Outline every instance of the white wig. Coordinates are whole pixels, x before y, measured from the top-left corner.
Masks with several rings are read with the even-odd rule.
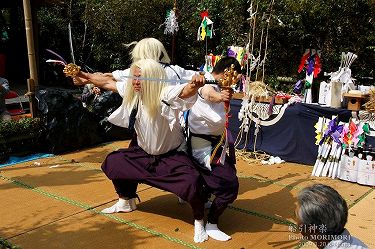
[[[134,76],[134,72],[137,67],[141,70],[141,78],[145,78],[160,79],[160,81],[156,80],[141,80],[141,89],[140,94],[136,93],[132,85],[132,80],[130,77],[128,80],[125,91],[124,102],[130,111],[138,100],[140,98],[145,109],[152,121],[156,117],[158,111],[160,114],[161,98],[164,89],[169,85],[163,81],[167,78],[164,68],[160,64],[152,59],[142,59],[133,63],[130,68],[131,75]]]
[[[170,59],[164,46],[160,41],[154,38],[144,38],[137,43],[131,53],[133,63],[134,62],[143,59],[152,59],[158,62],[168,63],[169,64],[170,63]]]

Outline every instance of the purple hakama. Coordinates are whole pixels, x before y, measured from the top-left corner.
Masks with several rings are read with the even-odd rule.
[[[132,198],[136,197],[136,189],[138,183],[143,183],[175,194],[188,202],[192,206],[195,219],[202,219],[204,215],[204,208],[203,210],[204,201],[202,188],[203,184],[202,179],[193,162],[184,152],[175,150],[170,151],[164,154],[155,156],[146,153],[143,149],[138,146],[134,146],[127,149],[123,149],[110,153],[106,158],[102,165],[102,169],[108,178],[113,181],[117,192],[120,196],[127,198]]]

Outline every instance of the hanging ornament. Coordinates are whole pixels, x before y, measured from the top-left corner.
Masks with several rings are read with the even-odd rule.
[[[320,52],[319,50],[311,49],[307,49],[301,59],[298,69],[298,73],[300,73],[305,69],[308,76],[310,76],[313,72],[313,78],[317,78],[318,75],[321,71],[322,64],[321,66]]]
[[[213,34],[213,23],[208,17],[208,11],[206,10],[200,13],[202,20],[202,21],[199,28],[198,27],[197,38],[198,41],[203,40],[201,41],[205,40],[206,37],[212,38]]]
[[[254,11],[256,12],[253,12],[253,5],[251,1],[251,4],[249,8],[248,7],[247,12],[249,12],[250,17],[246,19],[248,20],[252,20],[255,16],[255,14],[258,12]]]
[[[301,73],[304,69],[306,72],[305,81],[305,85],[304,102],[307,103],[312,103],[312,98],[311,87],[313,83],[314,78],[317,78],[319,73],[321,72],[321,66],[320,52],[319,50],[311,49],[306,49],[305,53],[304,54],[301,59],[298,69],[298,73]]]
[[[167,12],[166,18],[164,23],[165,25],[164,34],[169,35],[173,35],[177,33],[179,29],[176,13],[173,9],[169,10]]]
[[[203,71],[211,73],[213,69],[212,57],[212,53],[211,55],[206,55],[205,59],[205,63]]]
[[[322,66],[320,58],[318,52],[315,55],[315,62],[314,69],[313,74],[314,72],[314,78],[317,78],[319,73],[321,72],[321,68]]]
[[[237,46],[229,46],[227,51],[227,55],[228,57],[232,57],[236,58],[239,63],[240,63],[241,67],[243,67],[245,62],[244,63],[245,53],[245,49],[243,47]]]
[[[327,127],[325,123],[325,118],[319,116],[318,121],[315,125],[314,124],[316,136],[315,137],[316,139],[315,144],[318,145],[319,145],[322,140],[324,133]]]
[[[301,59],[298,69],[298,73],[301,73],[305,67],[306,62],[310,56],[310,51],[308,48],[308,51],[307,49]]]

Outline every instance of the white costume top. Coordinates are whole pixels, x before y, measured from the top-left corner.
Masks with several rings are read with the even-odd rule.
[[[146,153],[153,155],[158,155],[163,154],[180,146],[185,141],[180,124],[178,121],[180,111],[184,111],[190,108],[195,102],[197,98],[197,95],[186,99],[182,99],[178,97],[186,84],[182,84],[175,86],[168,86],[163,93],[162,100],[170,105],[161,102],[161,111],[157,115],[154,122],[150,122],[149,117],[141,102],[139,104],[134,127],[137,135],[138,144]],[[129,123],[129,118],[131,111],[123,104],[107,119],[114,124],[123,127],[128,127]],[[124,98],[124,90],[127,82],[117,82],[116,84],[119,94]]]
[[[147,118],[147,113],[141,108],[138,109],[135,129],[137,133],[138,145],[144,149],[148,153],[154,155],[162,154],[178,147],[184,140],[183,134],[179,122],[180,116],[180,112],[189,109],[195,103],[197,95],[188,99],[182,100],[178,96],[186,84],[175,88],[171,87],[179,82],[170,84],[163,99],[172,106],[169,107],[162,103],[162,114],[164,118],[158,116],[157,121],[152,125]],[[182,79],[189,80],[198,72],[191,70],[186,70],[183,68],[176,65],[170,65],[161,63],[166,72],[168,79],[174,79],[178,80]],[[125,105],[122,105],[108,117],[108,121],[118,126],[128,128],[129,118],[131,110],[128,110]],[[130,74],[130,69],[112,71],[112,74],[116,81],[116,87],[120,96],[124,97],[126,87]]]
[[[189,113],[188,120],[188,125],[192,133],[200,134],[215,135],[215,136],[223,134],[225,123],[225,111],[223,102],[218,103],[214,103],[206,100],[200,95],[194,105],[191,109]],[[214,77],[210,74],[205,74],[206,80],[214,80]],[[212,85],[216,91],[220,92],[220,88],[216,85]],[[202,88],[198,90],[200,94]]]
[[[342,234],[337,236],[337,239],[331,241],[324,249],[368,249],[368,248],[363,242],[351,235],[347,229],[346,228]]]
[[[186,70],[183,68],[176,65],[172,65],[160,63],[163,68],[164,68],[167,75],[167,79],[176,80],[176,82],[170,82],[170,85],[177,85],[181,83],[178,80],[182,79],[185,80],[191,80],[192,76],[198,73],[198,72],[191,70]],[[128,80],[130,75],[130,68],[123,70],[117,70],[112,72],[113,76],[117,82],[116,84],[118,92],[121,96],[125,96],[125,84]],[[123,113],[124,106],[122,105],[110,116],[109,120],[113,120],[113,116],[117,115],[121,115]],[[117,122],[115,121],[112,123],[118,126],[125,127],[121,122]],[[179,122],[184,123],[182,114],[181,112]],[[117,119],[122,119],[122,116]]]
[[[173,79],[178,80],[182,79],[186,80],[190,80],[194,74],[198,73],[197,72],[192,70],[185,70],[184,68],[180,67],[177,65],[173,65],[165,64],[161,63],[162,67],[165,69],[167,76],[168,79]],[[126,69],[124,70],[117,70],[112,72],[112,74],[116,81],[127,81],[128,78],[130,74],[130,69]]]
[[[216,103],[206,100],[200,95],[197,100],[189,112],[188,119],[188,125],[191,133],[209,135],[213,135],[218,136],[222,134],[225,128],[225,111],[223,103]],[[205,166],[207,169],[211,170],[210,160],[211,154],[212,149],[211,142],[206,140],[202,138],[191,136],[192,156],[201,164]],[[206,73],[204,77],[208,80],[214,80],[213,74]],[[219,86],[214,85],[212,86],[216,91],[220,92]],[[202,88],[200,88],[198,92],[201,93]]]

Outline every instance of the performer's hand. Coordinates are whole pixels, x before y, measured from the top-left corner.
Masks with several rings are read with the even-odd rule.
[[[80,86],[83,85],[90,84],[90,81],[85,78],[79,77],[77,76],[73,78],[73,81],[74,85]]]
[[[230,101],[233,95],[233,90],[230,88],[225,88],[227,89],[222,89],[221,92],[221,96],[222,102],[226,102]]]
[[[192,79],[191,79],[190,83],[189,83],[192,88],[196,88],[197,89],[205,85],[205,81],[204,74],[200,73],[200,74],[193,75]]]
[[[205,79],[203,75],[201,74],[199,74],[194,75],[189,83],[185,86],[183,90],[180,94],[179,97],[183,99],[193,96],[196,94],[197,94],[199,88],[205,85]]]

